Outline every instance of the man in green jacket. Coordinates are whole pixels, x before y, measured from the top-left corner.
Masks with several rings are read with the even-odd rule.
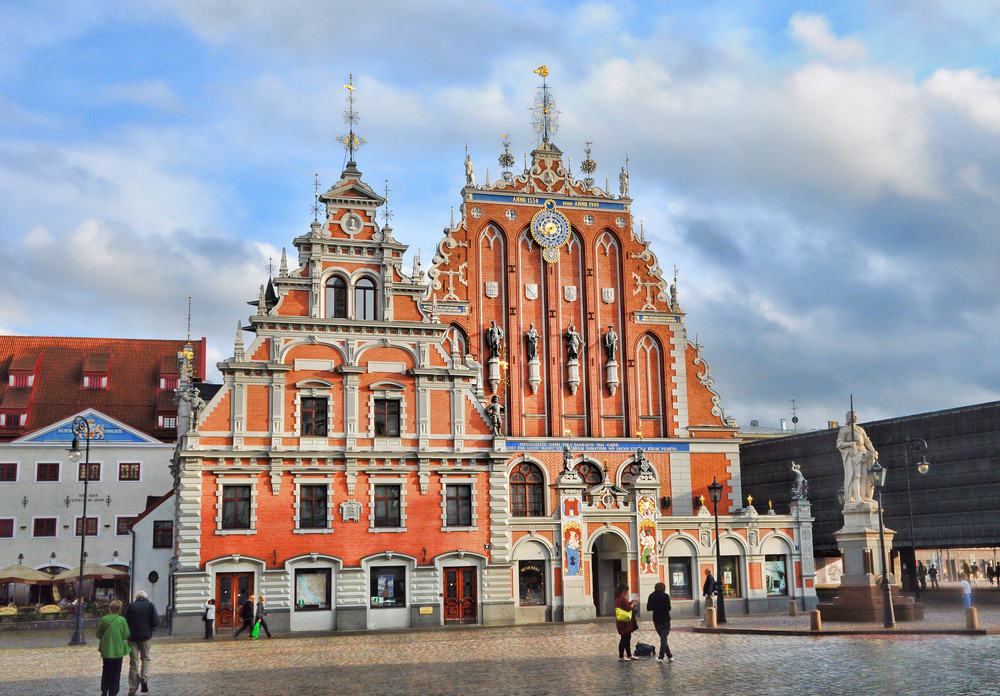
[[[127,641],[130,635],[127,621],[121,616],[122,606],[122,601],[116,600],[111,602],[109,607],[110,613],[105,615],[98,624],[96,635],[100,639],[99,650],[103,660],[101,691],[101,696],[115,696],[119,695],[122,663],[123,657],[130,654],[131,649]]]

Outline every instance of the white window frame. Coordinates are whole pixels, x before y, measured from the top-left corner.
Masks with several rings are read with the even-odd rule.
[[[459,477],[441,476],[441,532],[465,532],[478,530],[477,505],[477,492],[476,479],[471,477]],[[471,520],[473,524],[470,526],[449,526],[447,523],[447,487],[450,485],[469,485],[471,489]]]
[[[64,471],[62,464],[62,462],[56,461],[43,461],[35,461],[34,480],[35,483],[44,484],[57,484],[62,482],[62,475]],[[38,464],[55,464],[58,468],[58,475],[56,480],[52,481],[42,481],[38,479]]]
[[[309,380],[297,387],[294,400],[294,436],[300,438],[300,448],[325,447],[329,445],[329,439],[333,433],[333,414],[334,400],[332,394],[333,385],[324,381],[316,380]],[[301,431],[302,419],[301,398],[325,398],[327,402],[327,436],[302,436]]]
[[[405,396],[405,388],[394,383],[387,384],[383,382],[372,385],[369,392],[368,407],[368,437],[375,440],[375,449],[399,447],[402,438],[412,438],[414,434],[407,430],[408,415],[407,410],[407,400]],[[400,433],[399,437],[381,436],[375,436],[374,415],[374,403],[375,399],[400,400]]]
[[[8,537],[0,537],[0,539],[15,539],[17,534],[17,518],[13,516],[0,516],[0,521],[7,520],[11,520],[12,524],[11,528],[12,534]]]
[[[257,534],[256,521],[258,486],[257,479],[244,477],[232,478],[225,476],[219,476],[216,481],[216,522],[215,535],[253,535]],[[250,507],[250,529],[222,529],[223,505],[223,488],[228,485],[247,485],[251,486]]]
[[[293,506],[294,534],[331,534],[335,531],[333,527],[334,517],[334,507],[332,503],[333,476],[319,477],[313,477],[306,475],[294,475],[294,501]],[[299,512],[301,504],[301,485],[325,485],[327,489],[327,528],[299,528]]]
[[[369,533],[398,533],[408,531],[406,525],[407,518],[406,513],[406,479],[405,476],[369,476]],[[397,485],[400,489],[400,527],[375,527],[375,485]]]
[[[84,534],[76,535],[75,531],[76,521],[83,519],[83,515],[74,515],[73,520],[73,524],[71,528],[72,537],[78,539],[82,537],[93,538],[97,538],[101,536],[101,528],[102,528],[100,515],[92,515],[88,514],[86,518],[95,518],[97,522],[97,533],[94,535],[87,535],[86,532],[85,523],[82,530]]]
[[[142,483],[143,479],[143,473],[145,468],[142,461],[134,459],[125,459],[116,461],[116,481],[129,484]],[[121,472],[120,468],[122,464],[139,464],[139,480],[124,480],[120,478]]]
[[[30,537],[34,539],[55,539],[59,537],[59,533],[60,521],[58,515],[42,515],[33,517],[31,519]],[[54,519],[56,523],[55,526],[55,534],[51,536],[35,536],[35,521],[40,519]]]
[[[15,476],[13,480],[0,480],[0,485],[7,484],[14,484],[20,482],[20,478],[22,471],[22,463],[18,460],[7,460],[3,461],[0,461],[0,464],[15,464]]]
[[[95,482],[100,483],[104,481],[103,461],[91,461],[89,463],[89,467],[98,466],[99,471],[99,475],[97,479],[90,478],[88,482]],[[76,483],[83,483],[84,481],[80,476],[80,467],[85,465],[84,461],[81,460],[76,463],[76,470],[77,476]]]
[[[170,416],[160,415],[158,417],[158,427],[168,429],[172,428],[176,428],[176,423],[177,415]],[[166,419],[170,418],[174,423],[170,425],[166,424]]]
[[[126,518],[134,520],[137,515],[115,515],[114,529],[113,536],[127,536],[130,534],[118,534],[118,521],[123,518]]]

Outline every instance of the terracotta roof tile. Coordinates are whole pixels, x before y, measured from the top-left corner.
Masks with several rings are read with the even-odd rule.
[[[19,389],[7,388],[4,392],[0,401],[0,408],[5,409],[12,409],[23,410],[27,408],[31,400],[32,393],[32,389]]]
[[[11,362],[10,371],[27,372],[33,372],[38,362],[39,353],[31,352],[26,352],[15,356]]]
[[[0,405],[8,399],[19,400],[18,392],[30,392],[27,423],[24,428],[0,428],[0,441],[14,439],[58,422],[87,408],[94,408],[113,418],[160,439],[173,440],[176,431],[157,427],[157,409],[159,402],[159,371],[164,359],[175,360],[185,341],[178,340],[14,336],[0,335],[0,374],[6,373],[25,355],[40,356],[41,362],[32,390],[14,389],[8,386],[6,379],[0,379]],[[112,366],[106,390],[82,389],[83,366],[90,355],[106,354]],[[204,379],[206,339],[195,342],[195,379]]]
[[[179,375],[179,369],[176,355],[171,356],[163,356],[160,361],[160,366],[159,368],[160,376],[172,376]]]
[[[86,373],[108,373],[110,366],[110,354],[105,352],[100,353],[91,353],[87,355],[83,365],[83,371]]]

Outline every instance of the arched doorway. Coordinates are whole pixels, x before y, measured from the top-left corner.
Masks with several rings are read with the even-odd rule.
[[[598,616],[614,616],[615,586],[621,582],[628,584],[628,547],[624,538],[617,533],[609,531],[598,532],[591,542],[591,576],[595,608]]]

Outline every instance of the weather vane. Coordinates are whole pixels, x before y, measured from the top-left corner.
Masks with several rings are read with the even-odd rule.
[[[389,205],[389,194],[390,190],[388,177],[384,181],[384,189],[385,207],[383,213],[384,221],[384,225],[388,227],[392,214]]]
[[[502,134],[502,143],[504,151],[499,157],[498,161],[502,169],[502,178],[506,181],[511,181],[512,177],[511,168],[515,165],[516,161],[510,151],[510,140],[508,134]]]
[[[585,175],[584,182],[587,187],[592,188],[594,184],[594,180],[593,176],[598,167],[597,163],[591,158],[591,149],[592,141],[585,141],[585,159],[581,162],[580,167]]]
[[[532,120],[534,129],[542,136],[543,143],[548,143],[550,135],[554,134],[558,128],[558,113],[546,82],[546,78],[549,74],[549,69],[544,64],[532,71],[542,78],[542,84],[539,88],[532,109],[533,115]]]
[[[347,109],[345,113],[344,119],[349,128],[348,134],[340,137],[338,140],[346,148],[349,162],[353,163],[355,152],[368,141],[354,132],[354,126],[358,123],[359,118],[354,108],[354,102],[353,100],[355,88],[353,84],[353,74],[350,73],[348,82],[343,86],[347,91]]]
[[[312,206],[313,222],[318,222],[319,212],[319,183],[318,172],[314,174],[314,198]]]

